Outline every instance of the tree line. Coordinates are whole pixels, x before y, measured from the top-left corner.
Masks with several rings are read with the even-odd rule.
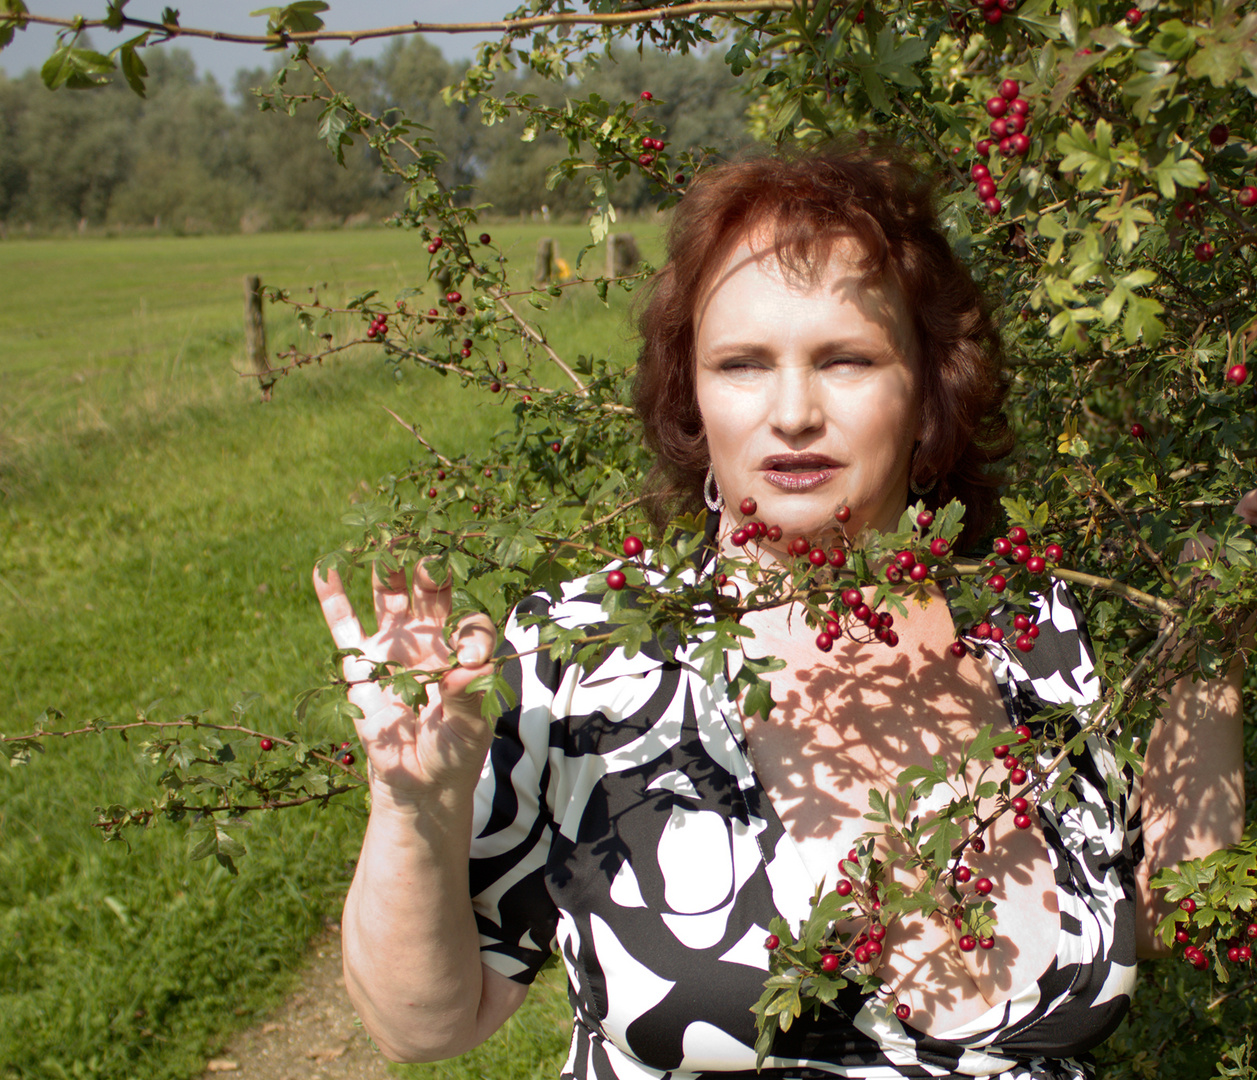
[[[260,108],[251,88],[267,85],[282,68],[241,70],[234,81],[239,104],[232,104],[212,75],[200,73],[186,50],[150,50],[149,96],[140,99],[118,75],[97,93],[48,94],[36,70],[14,79],[0,74],[0,221],[8,228],[47,230],[89,226],[193,232],[305,228],[379,219],[397,210],[405,185],[381,168],[379,156],[360,138],[346,150],[342,167],[313,134],[321,107],[313,102],[296,105],[296,121]],[[502,216],[530,215],[544,206],[556,215],[579,214],[589,201],[583,182],[563,179],[548,188],[547,171],[561,154],[562,136],[549,130],[524,140],[526,119],[516,114],[486,125],[476,104],[444,103],[441,90],[461,78],[467,63],[447,61],[436,46],[418,36],[394,41],[380,57],[356,59],[346,51],[334,63],[341,91],[383,115],[393,110],[420,125],[416,136],[440,148],[446,159],[437,175],[448,186],[463,186],[459,201],[492,204]],[[720,54],[665,55],[619,51],[580,81],[579,93],[624,101],[649,88],[657,101],[654,114],[683,146],[707,146],[724,155],[747,142],[744,99]],[[514,90],[560,110],[574,85],[562,85],[524,69],[508,76]],[[612,199],[618,210],[646,211],[656,196],[636,169],[616,183]],[[312,90],[308,69],[287,72],[287,91]]]

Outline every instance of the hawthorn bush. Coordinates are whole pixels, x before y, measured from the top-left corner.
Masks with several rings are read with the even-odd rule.
[[[963,526],[957,506],[916,505],[894,533],[755,575],[755,591],[737,603],[682,579],[697,523],[687,520],[645,545],[623,542],[644,529],[639,489],[649,463],[629,406],[629,357],[570,355],[531,321],[532,310],[637,287],[650,271],[613,280],[579,259],[572,275],[535,283],[532,265],[512,266],[495,244],[474,188],[446,186],[443,147],[398,108],[372,113],[345,93],[311,47],[338,36],[322,29],[323,2],[271,8],[251,39],[288,59],[257,96],[263,110],[318,105],[318,135],[336,157],[365,142],[406,193],[390,224],[413,233],[427,277],[395,296],[368,292],[349,304],[362,329],[352,341],[331,339],[329,307],[274,291],[271,300],[295,306],[310,338],[274,358],[263,394],[283,375],[370,341],[397,371],[425,365],[460,381],[468,394],[507,395],[514,424],[476,455],[453,458],[416,428],[421,449],[350,516],[357,538],[323,560],[342,573],[433,558],[453,576],[457,608],[486,610],[499,624],[519,597],[624,560],[600,581],[614,629],[597,640],[551,629],[552,651],[589,661],[610,643],[633,648],[665,630],[698,644],[692,656],[716,675],[749,607],[800,600],[817,630],[873,635],[876,623],[840,601],[844,586],[877,584],[876,607],[903,610],[912,582],[967,578],[960,643],[981,648],[981,627],[1001,603],[1011,612],[1051,576],[1069,580],[1085,604],[1106,696],[1072,728],[1050,715],[1036,746],[1042,762],[1088,732],[1108,739],[1119,762],[1134,768],[1167,684],[1181,673],[1215,675],[1249,642],[1239,631],[1257,599],[1257,551],[1233,507],[1251,484],[1254,420],[1246,351],[1257,336],[1253,247],[1257,234],[1254,103],[1257,87],[1257,14],[1238,2],[1113,4],[1068,0],[743,1],[657,4],[535,0],[492,26],[502,34],[444,94],[448,103],[479,108],[486,124],[522,117],[526,139],[558,136],[550,182],[585,185],[592,243],[616,230],[617,192],[647,185],[661,211],[675,204],[714,156],[707,147],[680,145],[657,119],[661,103],[647,85],[631,100],[604,100],[583,83],[614,48],[720,54],[745,93],[747,129],[763,144],[810,145],[841,136],[898,143],[936,177],[942,221],[997,306],[1013,367],[1012,405],[1020,444],[1003,499],[1006,521],[972,551],[951,552]],[[1172,909],[1161,932],[1190,940],[1186,956],[1143,966],[1135,1014],[1102,1054],[1110,1076],[1253,1076],[1254,979],[1244,937],[1257,918],[1257,847],[1250,827],[1238,847],[1159,873]],[[300,732],[309,708],[350,716],[336,662],[326,685],[304,694],[286,731],[191,716],[154,728],[147,749],[160,773],[151,805],[101,808],[107,838],[162,817],[184,822],[200,836],[192,855],[231,863],[243,853],[232,824],[252,810],[361,794],[351,746],[307,746]],[[33,21],[65,28],[42,74],[49,88],[90,88],[118,73],[144,94],[146,49],[213,28],[183,27],[172,8],[155,24],[127,16],[125,0],[109,0],[92,18],[55,19],[4,0],[0,46]],[[885,918],[946,888],[967,817],[981,820],[1012,797],[1062,798],[1034,767],[1017,784],[1003,775],[957,797],[927,830],[909,825],[897,792],[871,792],[874,815],[899,835],[928,880],[917,894],[884,896]],[[779,927],[782,961],[760,1007],[764,1038],[853,977],[821,958],[821,949],[855,950],[830,934],[835,912],[860,902],[857,893],[820,897],[807,927]],[[561,107],[502,86],[504,73],[524,66],[565,89]],[[2,743],[19,762],[60,720],[51,716],[35,731]],[[431,674],[378,671],[376,676],[421,699]],[[753,707],[772,708],[761,667],[740,672]],[[875,572],[880,556],[911,551],[897,586]],[[991,905],[975,901],[965,913],[972,933],[990,931]],[[927,771],[900,780],[919,793],[955,778]],[[108,56],[83,46],[83,32],[115,32]],[[263,739],[268,753],[254,766],[231,743]],[[998,737],[977,741],[971,754],[991,759]],[[501,359],[510,343],[522,346],[524,363]],[[416,24],[382,33],[442,32]],[[715,612],[701,630],[695,607]]]

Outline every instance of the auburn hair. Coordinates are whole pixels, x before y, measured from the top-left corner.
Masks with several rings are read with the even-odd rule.
[[[711,168],[698,177],[675,211],[667,235],[667,262],[647,286],[637,313],[641,346],[633,391],[634,404],[656,459],[643,492],[648,513],[657,529],[678,514],[703,510],[702,486],[710,460],[695,391],[695,314],[714,278],[737,243],[752,232],[768,242],[783,269],[812,279],[826,268],[836,243],[855,243],[865,284],[889,283],[911,319],[922,374],[922,436],[913,458],[913,480],[931,489],[923,499],[932,509],[958,498],[967,509],[961,545],[971,546],[992,526],[1000,477],[991,467],[1011,451],[1013,440],[1004,405],[1008,384],[1000,336],[978,287],[943,235],[936,215],[931,181],[893,148],[852,146],[759,155]]]

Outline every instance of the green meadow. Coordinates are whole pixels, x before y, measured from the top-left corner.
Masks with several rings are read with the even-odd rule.
[[[0,732],[27,732],[46,708],[65,714],[59,726],[201,712],[230,723],[232,707],[254,695],[245,718],[254,727],[283,733],[293,727],[293,698],[321,678],[331,647],[308,581],[315,558],[350,538],[340,519],[382,476],[432,459],[385,411],[391,408],[451,454],[480,447],[511,419],[506,402],[413,367],[397,382],[377,349],[361,347],[280,380],[269,403],[243,378],[242,276],[249,272],[300,297],[312,286],[331,304],[375,288],[386,302],[425,283],[427,255],[414,233],[368,231],[222,237],[8,241],[0,249]],[[188,862],[186,830],[163,823],[124,843],[103,844],[92,825],[95,806],[115,802],[141,804],[157,792],[139,732],[55,739],[27,765],[0,770],[0,1078],[98,1078],[121,1080],[196,1076],[232,1029],[254,1022],[290,988],[307,942],[338,909],[352,872],[364,818],[361,800],[250,816],[238,878],[209,861]],[[551,984],[535,992],[505,1037],[454,1063],[401,1070],[414,1077],[554,1077],[566,1051],[563,994]],[[629,360],[626,299],[612,292],[610,309],[585,294],[566,296],[540,318],[562,354],[591,353]],[[526,273],[543,230],[572,262],[587,234],[580,227],[488,226]],[[270,348],[313,342],[286,307],[267,306]],[[330,328],[337,342],[357,334],[362,322],[336,318]],[[308,740],[350,737],[350,732],[313,727]],[[637,229],[648,256],[657,256],[656,237]]]

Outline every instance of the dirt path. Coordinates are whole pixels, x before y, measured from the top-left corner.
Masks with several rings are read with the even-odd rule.
[[[388,1070],[387,1061],[370,1044],[346,996],[341,965],[341,941],[338,927],[333,925],[312,949],[298,990],[261,1023],[238,1034],[218,1056],[209,1062],[203,1080],[397,1080]]]

